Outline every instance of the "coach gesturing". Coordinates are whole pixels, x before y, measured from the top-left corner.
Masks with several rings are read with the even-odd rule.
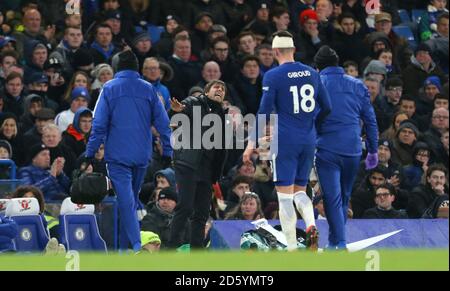
[[[189,142],[184,146],[177,146],[178,140],[174,140],[174,160],[176,180],[179,193],[178,203],[175,209],[175,215],[173,219],[169,245],[173,248],[179,247],[183,242],[183,234],[187,221],[191,218],[191,233],[190,242],[191,248],[203,248],[204,232],[210,209],[212,189],[212,185],[220,178],[226,157],[226,151],[223,141],[225,141],[224,135],[225,117],[226,111],[221,107],[226,91],[224,82],[218,80],[214,80],[205,85],[204,94],[197,97],[189,97],[180,102],[174,99],[171,102],[171,109],[168,115],[183,114],[189,119],[189,128],[185,129],[191,133]],[[222,122],[218,134],[222,135],[220,145],[208,149],[202,141],[205,132],[211,127],[194,122],[195,118],[203,121],[207,114],[216,115]]]

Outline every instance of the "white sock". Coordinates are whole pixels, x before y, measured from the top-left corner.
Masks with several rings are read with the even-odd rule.
[[[299,191],[294,194],[294,201],[296,205],[298,211],[301,215],[305,223],[307,229],[310,225],[314,225],[315,227],[314,210],[311,200],[304,191]]]
[[[287,240],[288,245],[287,247],[289,251],[297,249],[296,226],[297,218],[294,205],[293,204],[293,196],[295,195],[277,192],[279,203],[279,213],[280,221],[282,228],[282,230]]]

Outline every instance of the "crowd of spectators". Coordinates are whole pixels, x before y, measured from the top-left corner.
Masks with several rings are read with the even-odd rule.
[[[362,79],[368,88],[377,119],[380,138],[378,150],[380,161],[378,168],[366,171],[362,162],[352,196],[350,216],[354,218],[417,218],[448,217],[448,158],[449,153],[448,60],[449,13],[447,0],[380,0],[381,12],[369,15],[363,0],[100,0],[82,1],[79,13],[75,10],[68,14],[66,8],[67,1],[39,0],[1,0],[0,5],[0,158],[13,160],[18,167],[17,177],[26,185],[39,188],[45,201],[61,200],[68,196],[71,179],[85,171],[106,172],[102,149],[97,153],[95,164],[87,168],[80,162],[90,133],[95,105],[103,85],[114,77],[111,60],[117,52],[130,49],[138,56],[142,78],[154,85],[166,110],[170,108],[170,99],[174,97],[180,101],[201,92],[206,83],[215,79],[224,80],[227,89],[224,105],[231,114],[256,114],[261,99],[263,74],[277,65],[271,49],[271,34],[280,30],[286,30],[294,34],[297,60],[314,67],[313,57],[321,46],[326,44],[335,49],[347,74]],[[212,186],[215,192],[210,216],[214,219],[240,219],[277,218],[277,201],[270,164],[255,156],[251,164],[242,164],[241,149],[230,150],[221,182]],[[142,222],[142,229],[158,233],[164,246],[177,200],[173,170],[158,167],[161,154],[158,132],[154,132],[153,156],[140,198],[147,207],[147,215]],[[424,9],[420,19],[406,22],[399,13],[400,8],[410,14],[415,9]],[[395,29],[399,25],[410,27],[414,40],[407,39]],[[0,179],[9,179],[9,171],[2,165]],[[314,187],[317,196],[314,203],[320,207],[320,187]]]

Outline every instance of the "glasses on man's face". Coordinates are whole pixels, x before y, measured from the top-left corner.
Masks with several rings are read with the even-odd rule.
[[[144,67],[143,70],[150,71],[156,71],[160,69],[159,67]]]
[[[403,88],[401,87],[391,87],[387,89],[389,90],[388,91],[402,92],[403,90]]]
[[[444,119],[449,119],[449,116],[440,115],[436,115],[431,118],[436,119],[443,119],[446,120]]]
[[[222,52],[226,52],[230,49],[226,48],[215,48],[216,51],[220,52],[224,53]]]
[[[389,192],[380,192],[382,193],[377,193],[376,196],[376,198],[386,198],[390,196],[392,194]]]

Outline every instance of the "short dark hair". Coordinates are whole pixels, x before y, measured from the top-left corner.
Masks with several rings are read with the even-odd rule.
[[[442,171],[445,175],[447,178],[448,172],[446,168],[443,164],[433,164],[427,169],[426,176],[427,178],[432,176],[430,175],[435,171]]]
[[[374,173],[378,173],[382,174],[385,179],[389,178],[388,177],[387,169],[386,167],[382,165],[379,165],[374,168],[370,170],[368,175],[369,177],[373,175]]]
[[[96,36],[100,28],[108,28],[111,32],[112,34],[112,29],[110,25],[109,27],[109,25],[105,23],[100,23],[102,24],[99,24],[96,26],[94,36]]]
[[[67,26],[64,30],[64,35],[66,35],[68,33],[69,29],[83,30],[82,29],[80,26]]]
[[[256,39],[255,35],[252,31],[246,30],[248,31],[243,31],[238,35],[236,39],[238,44],[240,43],[241,38],[245,37],[246,36],[251,36],[255,41]]]
[[[14,79],[19,78],[20,78],[20,79],[23,84],[23,76],[20,74],[16,72],[11,72],[11,74],[10,72],[6,78],[5,83],[7,83]]]
[[[253,180],[251,177],[239,175],[234,178],[232,182],[232,188],[236,187],[239,184],[244,183],[252,186]]]
[[[392,184],[388,183],[384,183],[382,184],[375,188],[377,189],[374,191],[377,191],[379,189],[387,189],[390,193],[392,195],[397,196],[397,192],[395,188]]]
[[[438,15],[440,16],[437,17],[437,21],[435,22],[439,23],[442,19],[449,19],[449,14],[448,12],[444,12]]]
[[[226,92],[226,85],[223,81],[219,80],[213,80],[209,82],[205,85],[204,90],[205,93],[210,91],[210,90],[214,85],[218,84],[222,86],[223,86],[223,87]]]
[[[385,48],[381,50],[377,51],[377,53],[375,55],[375,59],[378,59],[381,55],[383,53],[389,53],[393,54],[393,50],[391,48],[387,47],[388,48]]]
[[[80,117],[80,119],[83,117],[93,117],[93,115],[92,111],[88,110],[86,110],[82,112],[79,117]]]
[[[212,46],[210,47],[214,48],[216,44],[220,42],[224,42],[227,43],[228,46],[230,46],[230,39],[229,41],[228,37],[224,36],[220,36],[220,37],[215,38],[212,43]]]
[[[271,20],[274,17],[279,17],[284,14],[287,13],[289,14],[289,10],[287,8],[280,6],[276,6],[272,11],[272,13],[270,17]]]
[[[265,49],[268,50],[272,51],[272,46],[270,44],[264,43],[260,45],[255,49],[255,55],[258,56],[261,50]]]
[[[245,65],[248,62],[253,61],[257,62],[257,63],[259,66],[260,62],[258,58],[256,56],[252,55],[248,55],[246,56],[241,60],[240,65],[240,69],[242,69]]]
[[[352,60],[347,60],[349,61],[345,61],[343,64],[343,67],[346,68],[350,66],[354,66],[357,69],[359,69],[359,67],[358,63]]]
[[[439,93],[437,93],[434,98],[434,102],[435,101],[438,99],[448,100],[447,101],[449,100],[449,97],[443,94]]]
[[[16,51],[8,50],[7,50],[3,52],[0,55],[0,63],[3,63],[4,58],[9,57],[7,56],[12,57],[16,59],[16,63],[18,61],[19,57],[17,52]]]
[[[179,33],[185,31],[187,31],[189,34],[189,29],[184,26],[180,24],[181,25],[179,25],[173,30],[172,34],[174,37]]]
[[[416,105],[416,101],[415,98],[414,98],[410,95],[408,94],[406,94],[402,96],[400,100],[400,104],[403,101],[407,101],[414,102]]]
[[[338,16],[337,20],[339,24],[342,23],[343,20],[347,18],[351,18],[352,19],[356,22],[357,20],[356,16],[353,13],[349,12],[346,12],[342,13],[342,14]]]
[[[386,82],[386,84],[385,88],[396,87],[403,87],[403,81],[398,77],[390,77]]]

